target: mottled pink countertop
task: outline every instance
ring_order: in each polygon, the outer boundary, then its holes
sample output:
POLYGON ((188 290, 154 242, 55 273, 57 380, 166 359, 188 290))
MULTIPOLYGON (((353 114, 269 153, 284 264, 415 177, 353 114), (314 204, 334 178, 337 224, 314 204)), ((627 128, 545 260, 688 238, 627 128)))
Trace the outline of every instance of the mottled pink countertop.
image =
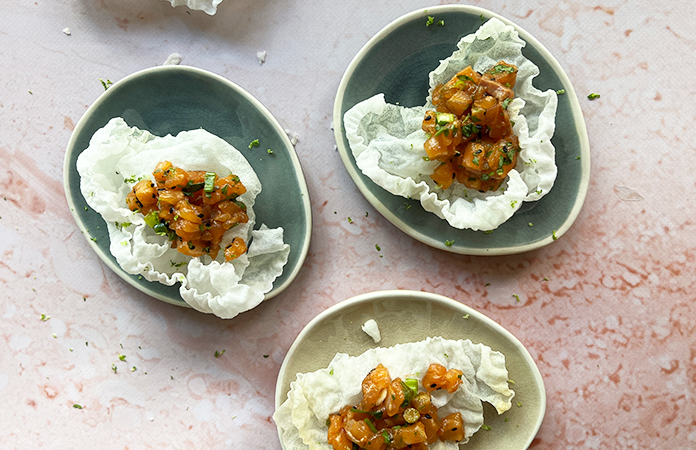
POLYGON ((123 1, 41 0, 3 3, 0 24, 0 278, 0 448, 280 448, 273 420, 275 381, 283 358, 298 333, 317 313, 353 295, 383 289, 413 289, 437 293, 465 302, 506 327, 526 345, 543 374, 548 397, 546 417, 532 448, 590 448, 595 449, 696 448, 696 231, 694 159, 696 44, 693 5, 687 0, 660 2, 601 0, 591 4, 573 1, 471 1, 517 22, 548 48, 568 74, 581 100, 591 144, 592 178, 583 210, 569 232, 544 249, 509 257, 466 257, 434 250, 405 235, 376 212, 360 194, 333 149, 332 106, 340 78, 353 56, 377 31, 401 14, 432 5, 418 0, 371 2, 347 0, 338 7, 327 1, 225 0, 214 17, 156 0, 123 1), (101 263, 72 219, 62 186, 64 152, 75 123, 103 90, 99 78, 117 80, 138 70, 161 64, 174 51, 188 64, 221 74, 249 91, 268 107, 282 125, 300 136, 296 147, 312 195, 314 226, 309 255, 296 281, 283 294, 229 321, 157 301, 134 289, 101 263), (255 53, 267 50, 267 61, 260 67, 255 53), (602 95, 592 103, 584 97, 592 91, 602 95), (345 217, 362 217, 350 225, 345 217))

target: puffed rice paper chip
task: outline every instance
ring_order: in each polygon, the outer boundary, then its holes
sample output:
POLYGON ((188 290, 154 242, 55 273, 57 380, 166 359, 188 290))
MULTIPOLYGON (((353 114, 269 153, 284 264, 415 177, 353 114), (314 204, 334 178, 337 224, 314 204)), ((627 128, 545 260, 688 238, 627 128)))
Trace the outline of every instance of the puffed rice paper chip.
POLYGON ((170 286, 181 282, 179 290, 183 300, 197 310, 224 318, 231 318, 258 305, 273 286, 273 282, 282 272, 291 248, 283 242, 283 228, 270 229, 262 224, 258 230, 253 230, 255 219, 253 208, 256 196, 261 192, 261 183, 250 165, 240 152, 224 140, 202 129, 181 132, 176 136, 157 137, 146 131, 130 126, 121 118, 113 118, 91 138, 89 146, 77 159, 77 169, 80 175, 80 189, 89 206, 101 215, 106 222, 110 238, 110 251, 122 269, 131 274, 137 274, 148 280, 170 286), (171 247, 168 237, 158 235, 145 223, 143 214, 130 211, 126 204, 126 196, 138 179, 151 178, 157 164, 166 160, 186 170, 206 170, 224 177, 231 173, 238 176, 248 191, 238 198, 247 206, 248 223, 236 226, 225 233, 221 243, 221 250, 236 237, 241 237, 248 245, 248 253, 226 263, 223 250, 214 261, 207 255, 201 258, 190 258, 171 247))
POLYGON ((184 5, 188 6, 191 10, 200 10, 210 15, 214 15, 217 10, 217 6, 224 0, 169 0, 172 6, 175 7, 184 5))
MULTIPOLYGON (((480 429, 484 422, 482 400, 492 404, 500 415, 511 408, 511 401, 515 394, 508 386, 508 372, 505 366, 505 356, 483 344, 474 344, 469 340, 451 340, 438 337, 432 337, 420 342, 401 344, 389 348, 379 347, 354 357, 339 352, 326 368, 314 372, 297 374, 296 380, 291 383, 287 400, 274 412, 273 419, 281 430, 281 439, 286 450, 333 450, 327 439, 328 428, 326 422, 330 414, 336 413, 345 406, 358 404, 362 398, 361 383, 365 376, 380 363, 387 368, 392 378, 418 378, 420 391, 425 390, 420 383, 430 364, 436 363, 463 371, 462 384, 452 395, 445 390, 438 390, 431 393, 432 402, 438 409, 438 416, 442 417, 455 412, 461 412, 465 425, 465 439, 459 443, 464 445, 474 433, 480 429)), ((452 441, 439 441, 428 447, 433 450, 459 450, 459 444, 452 441)))
POLYGON ((446 190, 439 189, 430 176, 440 162, 424 160, 426 133, 420 128, 426 110, 434 109, 429 95, 424 106, 408 108, 386 103, 381 93, 359 103, 345 113, 344 120, 346 135, 358 168, 375 183, 393 194, 420 200, 424 209, 435 214, 456 228, 488 231, 495 229, 511 217, 521 206, 524 201, 536 201, 543 197, 552 187, 556 178, 555 151, 551 141, 555 127, 557 96, 554 90, 541 91, 532 86, 532 81, 539 73, 539 68, 522 55, 522 49, 526 44, 512 26, 506 25, 498 19, 492 18, 480 27, 476 33, 462 38, 456 51, 429 74, 430 92, 436 85, 445 83, 461 70, 470 65, 478 72, 484 72, 502 60, 518 67, 517 83, 514 89, 516 97, 508 106, 510 117, 514 122, 513 131, 518 136, 521 148, 516 166, 497 191, 481 193, 456 182, 446 190))

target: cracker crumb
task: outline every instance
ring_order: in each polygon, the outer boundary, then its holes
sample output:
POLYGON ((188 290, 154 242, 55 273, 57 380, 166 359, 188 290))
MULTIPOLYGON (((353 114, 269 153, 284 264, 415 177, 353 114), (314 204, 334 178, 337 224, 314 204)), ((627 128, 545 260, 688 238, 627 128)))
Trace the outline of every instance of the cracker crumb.
POLYGON ((66 35, 70 36, 71 34, 71 32, 69 28, 67 27, 63 29, 62 32, 66 35))
POLYGON ((370 319, 362 325, 362 330, 372 338, 375 343, 379 343, 381 340, 381 335, 377 324, 374 319, 370 319))
POLYGON ((264 61, 265 63, 267 52, 265 51, 260 51, 256 54, 259 65, 263 65, 264 61))
POLYGON ((180 64, 182 59, 179 53, 171 53, 167 58, 163 65, 178 65, 180 64))

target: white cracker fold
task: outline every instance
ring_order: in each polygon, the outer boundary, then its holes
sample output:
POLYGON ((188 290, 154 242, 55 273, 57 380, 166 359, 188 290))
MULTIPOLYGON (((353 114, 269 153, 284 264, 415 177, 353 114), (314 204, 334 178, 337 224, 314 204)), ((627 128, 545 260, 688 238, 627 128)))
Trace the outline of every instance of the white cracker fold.
POLYGON ((201 10, 210 15, 214 15, 217 10, 217 6, 224 0, 169 0, 172 6, 175 7, 184 5, 188 6, 191 10, 201 10))
MULTIPOLYGON (((388 369, 392 378, 418 378, 419 384, 431 363, 438 363, 448 368, 455 368, 463 371, 462 384, 454 394, 439 390, 432 393, 432 402, 438 409, 439 418, 455 412, 461 412, 465 425, 465 438, 461 443, 465 443, 484 424, 482 400, 492 404, 500 414, 510 409, 514 391, 509 388, 504 355, 483 344, 474 344, 469 340, 451 340, 433 336, 421 342, 402 344, 387 348, 377 347, 355 357, 340 353, 336 355, 327 368, 308 373, 298 374, 296 381, 292 382, 287 400, 274 412, 273 418, 281 430, 281 439, 286 450, 332 450, 327 440, 328 429, 326 422, 330 414, 336 413, 345 406, 358 404, 362 398, 361 383, 367 373, 381 363, 388 369)), ((434 450, 459 449, 458 443, 441 441, 429 447, 434 450)), ((421 384, 418 389, 424 390, 421 384)))
POLYGON ((253 209, 256 197, 261 191, 261 183, 252 168, 240 152, 225 141, 202 129, 182 132, 175 136, 156 137, 146 131, 129 127, 122 118, 115 118, 92 136, 89 147, 80 154, 77 161, 81 191, 90 207, 102 215, 107 224, 110 238, 110 250, 120 266, 128 273, 141 275, 148 280, 171 286, 180 281, 180 296, 195 309, 224 318, 231 318, 258 305, 272 288, 273 281, 281 274, 291 249, 283 241, 283 228, 269 229, 264 225, 254 231, 255 215, 253 209), (152 173, 158 163, 166 160, 186 170, 207 170, 224 177, 232 173, 238 176, 248 191, 238 198, 247 206, 248 223, 239 225, 226 232, 221 243, 222 249, 236 237, 242 237, 249 246, 246 254, 230 262, 225 262, 223 250, 219 252, 217 260, 213 262, 209 256, 191 258, 170 247, 170 242, 166 236, 159 236, 145 222, 142 214, 130 211, 126 204, 126 196, 135 182, 141 178, 152 179, 152 173))

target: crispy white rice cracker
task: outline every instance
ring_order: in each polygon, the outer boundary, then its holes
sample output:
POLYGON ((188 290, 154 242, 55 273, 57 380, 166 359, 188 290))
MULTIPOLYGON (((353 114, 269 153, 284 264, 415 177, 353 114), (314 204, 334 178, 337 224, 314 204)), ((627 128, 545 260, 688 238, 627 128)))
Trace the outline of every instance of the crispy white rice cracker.
POLYGON ((129 127, 122 118, 115 118, 92 136, 89 147, 80 154, 77 161, 81 191, 90 207, 100 214, 107 223, 110 240, 110 250, 120 266, 128 273, 141 275, 148 280, 171 286, 180 281, 180 296, 195 309, 224 318, 231 318, 258 305, 273 286, 273 281, 281 274, 291 249, 283 241, 283 228, 269 229, 264 225, 254 231, 255 215, 253 209, 255 198, 261 191, 261 183, 252 168, 240 152, 225 141, 202 129, 182 132, 175 136, 156 137, 146 131, 129 127), (145 222, 142 214, 130 211, 126 204, 126 196, 138 178, 152 178, 152 173, 158 163, 167 160, 186 170, 207 170, 224 177, 232 173, 239 177, 248 191, 238 199, 246 204, 249 222, 235 227, 226 232, 221 243, 222 249, 236 237, 242 237, 247 244, 253 238, 246 254, 230 262, 225 262, 223 250, 219 252, 217 260, 213 261, 207 255, 201 258, 191 258, 170 247, 168 237, 158 235, 145 222))
MULTIPOLYGON (((445 389, 432 392, 432 402, 438 409, 439 418, 455 412, 461 412, 465 425, 465 438, 462 445, 484 424, 482 400, 492 404, 500 414, 510 409, 514 391, 509 388, 504 355, 483 344, 474 344, 469 340, 450 340, 439 337, 432 337, 420 342, 403 344, 388 348, 378 347, 355 357, 340 353, 336 355, 327 368, 308 373, 298 374, 296 381, 292 382, 287 400, 275 411, 273 418, 281 429, 282 441, 286 450, 333 450, 327 439, 328 428, 326 422, 330 414, 336 413, 345 406, 358 404, 362 398, 361 383, 365 376, 381 362, 388 370, 392 378, 418 378, 420 390, 424 390, 420 383, 430 363, 438 363, 449 369, 455 368, 463 371, 462 384, 455 393, 449 394, 445 389)), ((460 445, 452 441, 439 441, 428 448, 435 450, 458 450, 460 445)))
POLYGON ((188 6, 191 10, 201 10, 210 15, 214 15, 217 10, 217 6, 224 0, 169 0, 172 6, 175 7, 184 5, 188 6))

